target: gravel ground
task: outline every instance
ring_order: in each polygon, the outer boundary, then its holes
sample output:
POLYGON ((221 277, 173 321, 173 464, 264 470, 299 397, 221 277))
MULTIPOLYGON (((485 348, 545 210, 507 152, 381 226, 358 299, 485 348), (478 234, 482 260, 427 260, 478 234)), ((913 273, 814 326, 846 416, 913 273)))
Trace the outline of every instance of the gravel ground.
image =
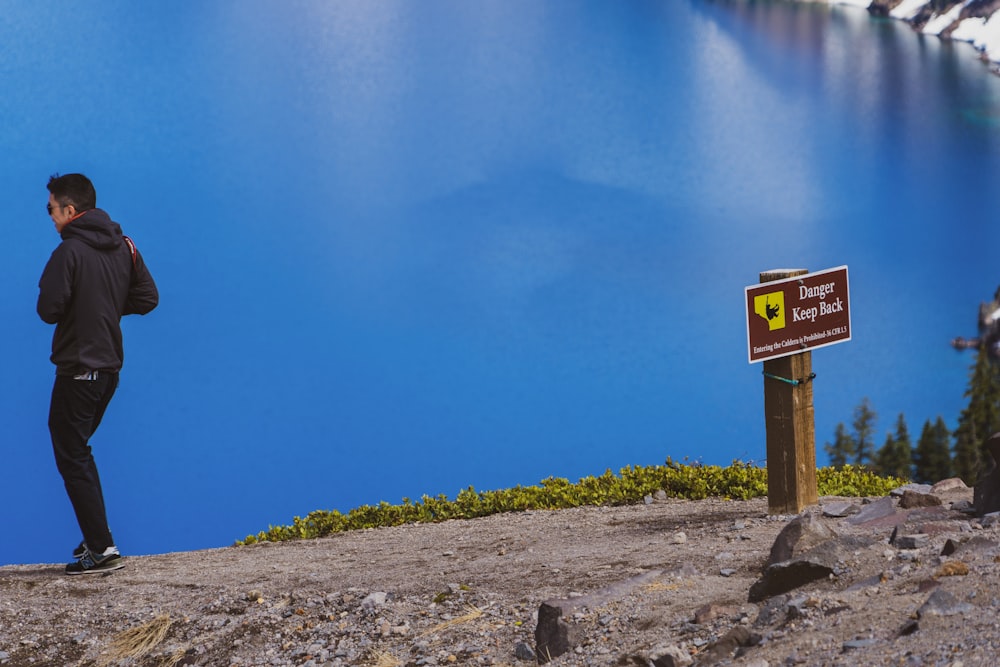
POLYGON ((573 649, 551 661, 555 665, 908 665, 997 665, 1000 638, 996 617, 1000 604, 1000 527, 950 508, 951 504, 971 501, 971 489, 942 493, 943 507, 902 510, 893 498, 890 515, 863 523, 823 516, 823 508, 872 508, 874 499, 827 499, 806 511, 835 532, 840 555, 833 574, 788 592, 749 603, 749 590, 760 578, 775 539, 793 517, 768 516, 766 500, 662 500, 631 506, 524 512, 477 519, 353 532, 316 540, 127 558, 125 569, 100 575, 66 577, 61 564, 0 567, 0 664, 9 666, 200 665, 527 665, 535 663, 535 630, 540 606, 545 600, 585 597, 591 605, 574 609, 563 618, 575 636, 573 649), (914 542, 890 541, 894 530, 914 542))

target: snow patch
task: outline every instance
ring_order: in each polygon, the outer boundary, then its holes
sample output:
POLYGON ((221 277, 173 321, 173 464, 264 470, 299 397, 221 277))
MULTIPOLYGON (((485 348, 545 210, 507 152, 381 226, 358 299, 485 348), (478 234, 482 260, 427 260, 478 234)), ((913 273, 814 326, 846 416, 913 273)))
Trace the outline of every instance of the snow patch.
POLYGON ((928 2, 928 0, 905 0, 890 11, 890 16, 898 19, 907 20, 913 18, 928 2))
POLYGON ((1000 61, 1000 18, 995 14, 988 19, 980 18, 971 18, 961 21, 951 36, 954 40, 972 43, 977 50, 984 52, 987 58, 994 63, 1000 61))
POLYGON ((961 12, 972 0, 967 0, 964 4, 956 5, 944 14, 933 16, 927 23, 921 31, 925 34, 938 35, 958 20, 961 12))

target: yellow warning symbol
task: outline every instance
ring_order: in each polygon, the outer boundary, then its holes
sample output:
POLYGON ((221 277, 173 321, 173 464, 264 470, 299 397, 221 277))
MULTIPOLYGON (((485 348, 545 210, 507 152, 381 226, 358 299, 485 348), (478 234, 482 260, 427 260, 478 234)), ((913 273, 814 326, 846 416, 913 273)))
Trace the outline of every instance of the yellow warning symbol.
POLYGON ((754 296, 754 312, 761 317, 767 320, 770 331, 781 329, 785 327, 784 299, 784 293, 781 291, 754 296))

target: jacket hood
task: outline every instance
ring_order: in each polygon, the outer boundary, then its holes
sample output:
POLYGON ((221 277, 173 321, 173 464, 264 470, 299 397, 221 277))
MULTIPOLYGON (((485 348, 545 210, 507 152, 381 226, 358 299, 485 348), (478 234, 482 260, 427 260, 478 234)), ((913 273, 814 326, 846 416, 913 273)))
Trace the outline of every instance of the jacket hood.
POLYGON ((112 221, 105 211, 95 208, 87 211, 63 227, 61 234, 62 240, 78 239, 97 249, 108 250, 116 248, 123 243, 123 236, 121 228, 116 222, 112 221))

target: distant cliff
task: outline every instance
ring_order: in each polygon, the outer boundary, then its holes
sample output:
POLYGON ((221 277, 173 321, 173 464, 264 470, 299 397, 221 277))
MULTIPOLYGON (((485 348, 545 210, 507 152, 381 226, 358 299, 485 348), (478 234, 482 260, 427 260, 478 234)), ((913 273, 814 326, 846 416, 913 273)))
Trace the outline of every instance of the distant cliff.
POLYGON ((972 44, 982 55, 983 60, 990 62, 995 73, 1000 73, 1000 15, 996 15, 1000 7, 1000 0, 827 0, 831 4, 841 4, 864 7, 874 16, 887 17, 906 21, 918 32, 972 44))

